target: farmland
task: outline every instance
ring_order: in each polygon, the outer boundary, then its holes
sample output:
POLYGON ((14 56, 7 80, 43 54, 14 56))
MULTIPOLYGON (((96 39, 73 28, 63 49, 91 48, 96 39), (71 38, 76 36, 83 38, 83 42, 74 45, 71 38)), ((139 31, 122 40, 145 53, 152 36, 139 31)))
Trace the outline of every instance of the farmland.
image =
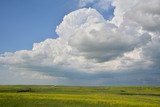
POLYGON ((92 87, 86 86, 88 87, 80 86, 33 86, 35 85, 22 86, 18 85, 12 86, 1 85, 0 88, 0 107, 160 107, 160 87, 144 87, 140 86, 136 87, 120 87, 102 86, 92 87))

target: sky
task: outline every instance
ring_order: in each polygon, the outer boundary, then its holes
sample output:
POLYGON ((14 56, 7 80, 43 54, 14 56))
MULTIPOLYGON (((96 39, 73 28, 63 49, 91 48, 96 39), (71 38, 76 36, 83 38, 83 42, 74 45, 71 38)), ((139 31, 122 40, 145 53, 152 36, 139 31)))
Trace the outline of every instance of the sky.
POLYGON ((149 0, 144 2, 137 0, 44 0, 46 1, 38 0, 1 0, 0 3, 0 78, 0 84, 24 84, 53 85, 87 85, 100 86, 104 85, 109 86, 129 85, 133 86, 146 85, 160 85, 160 11, 160 0, 149 0))
POLYGON ((9 0, 1 0, 0 3, 0 16, 1 14, 0 21, 0 48, 0 52, 3 53, 7 51, 13 52, 18 50, 27 49, 32 49, 32 45, 36 42, 40 42, 46 39, 47 38, 56 38, 58 37, 56 33, 55 32, 56 27, 62 20, 64 16, 65 15, 70 12, 76 9, 77 7, 76 1, 74 0, 65 1, 67 0, 28 0, 13 0, 15 1, 9 0))

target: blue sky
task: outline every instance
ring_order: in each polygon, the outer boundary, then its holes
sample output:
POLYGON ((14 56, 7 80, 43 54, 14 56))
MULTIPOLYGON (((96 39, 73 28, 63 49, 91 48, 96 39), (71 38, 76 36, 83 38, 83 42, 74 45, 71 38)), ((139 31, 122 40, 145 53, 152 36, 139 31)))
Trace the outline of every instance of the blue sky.
POLYGON ((160 32, 160 12, 159 14, 160 6, 157 4, 160 4, 160 0, 148 0, 145 2, 138 0, 115 0, 0 0, 0 77, 0 84, 33 84, 80 85, 160 85, 160 32))
POLYGON ((46 39, 47 38, 55 38, 58 36, 55 32, 56 26, 59 25, 62 20, 64 16, 77 8, 77 1, 73 0, 0 0, 0 16, 1 14, 0 21, 0 52, 2 53, 7 51, 11 51, 12 52, 17 50, 26 49, 31 49, 33 44, 33 43, 42 41, 46 39))

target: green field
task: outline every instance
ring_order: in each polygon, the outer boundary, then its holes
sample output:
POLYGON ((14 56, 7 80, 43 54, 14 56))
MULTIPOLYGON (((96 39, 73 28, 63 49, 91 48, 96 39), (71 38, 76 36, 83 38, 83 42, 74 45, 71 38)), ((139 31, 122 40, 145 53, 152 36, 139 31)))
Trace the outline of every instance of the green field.
POLYGON ((68 86, 0 86, 0 107, 160 107, 160 87, 108 87, 104 86, 100 87, 88 87, 68 86), (28 91, 26 92, 23 91, 28 91))

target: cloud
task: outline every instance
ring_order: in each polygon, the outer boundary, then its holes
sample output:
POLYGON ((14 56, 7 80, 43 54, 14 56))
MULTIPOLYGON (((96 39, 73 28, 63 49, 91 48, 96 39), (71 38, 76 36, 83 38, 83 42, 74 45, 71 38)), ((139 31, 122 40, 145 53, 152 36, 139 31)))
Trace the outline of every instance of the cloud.
MULTIPOLYGON (((3 71, 3 75, 10 71, 13 73, 17 74, 23 78, 31 77, 23 80, 25 81, 28 79, 32 80, 36 83, 35 79, 38 81, 42 80, 46 81, 50 84, 52 84, 51 82, 58 84, 83 85, 122 85, 126 84, 130 85, 150 85, 154 83, 154 85, 160 84, 160 79, 158 78, 160 70, 159 66, 160 64, 160 53, 159 48, 160 44, 160 32, 159 28, 160 20, 158 0, 149 0, 144 4, 143 2, 136 0, 113 0, 113 3, 111 4, 115 6, 114 16, 115 15, 111 21, 105 19, 96 9, 90 8, 85 8, 79 9, 70 13, 64 17, 62 22, 57 26, 56 31, 59 37, 55 39, 47 39, 42 42, 33 44, 33 50, 22 50, 11 53, 7 52, 0 55, 0 71, 3 71), (149 4, 152 4, 156 6, 150 6, 149 4), (134 74, 134 78, 130 78, 133 76, 134 74), (36 77, 42 77, 37 79, 36 77)), ((108 0, 100 0, 99 2, 94 0, 89 1, 81 0, 82 4, 82 7, 90 3, 96 2, 96 4, 103 1, 108 2, 108 0)))
POLYGON ((113 0, 113 1, 112 5, 116 7, 114 11, 114 16, 112 20, 113 23, 119 26, 123 21, 124 14, 131 9, 133 9, 133 7, 137 4, 138 4, 139 1, 137 0, 113 0))
POLYGON ((135 23, 139 25, 140 27, 141 25, 143 29, 148 31, 155 32, 159 32, 160 30, 160 11, 159 13, 160 7, 160 1, 158 0, 152 0, 154 1, 149 0, 148 1, 144 3, 145 2, 140 1, 142 2, 137 2, 139 3, 135 6, 133 7, 135 8, 130 11, 128 11, 124 17, 125 17, 129 20, 133 22, 131 23, 135 23), (134 14, 134 15, 132 14, 133 12, 134 14))
POLYGON ((71 47, 74 54, 78 56, 82 56, 88 59, 92 59, 99 62, 103 62, 111 60, 121 56, 126 52, 131 51, 133 50, 136 44, 136 42, 134 36, 136 37, 138 35, 130 35, 126 34, 126 32, 119 31, 117 27, 115 25, 108 22, 94 9, 88 9, 84 8, 69 14, 65 17, 63 21, 58 27, 56 30, 57 32, 60 36, 68 41, 68 45, 71 47), (82 17, 78 17, 82 14, 83 13, 82 17))
POLYGON ((147 59, 155 63, 157 65, 155 66, 159 68, 160 66, 160 48, 159 50, 160 44, 160 37, 155 37, 157 38, 153 38, 151 42, 150 42, 141 49, 143 49, 143 53, 146 58, 147 59))
POLYGON ((141 47, 143 55, 143 58, 144 56, 146 60, 150 61, 156 65, 157 66, 159 66, 159 61, 160 55, 159 57, 159 52, 158 45, 159 47, 160 29, 160 11, 159 13, 160 7, 160 1, 158 0, 149 0, 146 2, 135 0, 133 2, 131 1, 126 2, 126 0, 120 0, 122 1, 116 0, 113 3, 114 6, 116 6, 115 12, 115 16, 112 21, 112 22, 118 26, 122 26, 129 27, 135 30, 136 31, 142 32, 146 32, 147 34, 146 36, 146 34, 140 37, 141 39, 141 43, 143 43, 145 39, 148 43, 142 45, 141 47), (116 23, 116 21, 119 22, 121 23, 116 23), (124 5, 124 4, 128 4, 129 5, 124 5))
POLYGON ((116 7, 114 11, 114 13, 115 17, 113 18, 112 22, 114 22, 114 24, 119 25, 124 21, 128 23, 127 24, 131 23, 133 24, 137 24, 139 26, 143 27, 144 30, 156 32, 154 31, 160 31, 159 25, 160 23, 160 18, 159 20, 160 14, 159 10, 160 8, 160 1, 158 0, 146 0, 148 1, 144 3, 143 1, 135 0, 113 0, 113 6, 115 6, 116 7))

